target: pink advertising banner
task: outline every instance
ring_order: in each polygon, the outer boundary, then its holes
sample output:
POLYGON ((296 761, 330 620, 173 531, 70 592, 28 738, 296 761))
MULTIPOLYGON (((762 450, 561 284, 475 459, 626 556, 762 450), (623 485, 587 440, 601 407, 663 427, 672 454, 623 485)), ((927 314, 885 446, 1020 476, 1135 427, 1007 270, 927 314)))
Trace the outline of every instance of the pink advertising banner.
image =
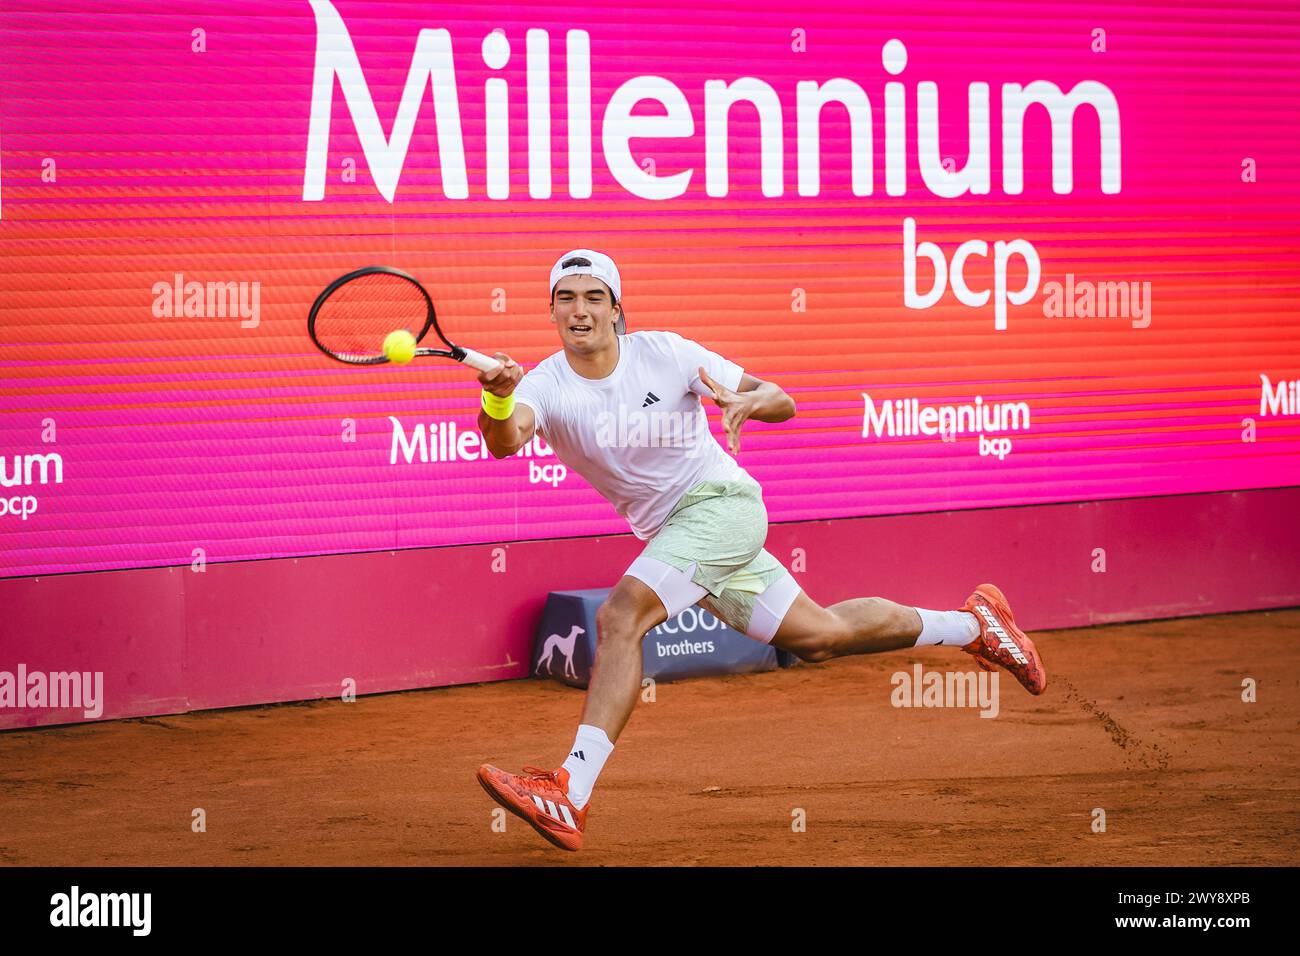
POLYGON ((1300 485, 1300 341, 1294 304, 1300 283, 1300 91, 1295 82, 1300 13, 1292 3, 934 3, 904 8, 838 4, 661 2, 649 8, 535 2, 473 5, 411 2, 47 3, 7 0, 0 24, 0 577, 607 534, 627 530, 612 508, 538 440, 512 459, 492 460, 476 434, 477 385, 468 370, 443 361, 360 369, 330 363, 306 338, 306 310, 328 281, 361 265, 395 265, 424 281, 457 341, 534 364, 560 347, 548 314, 547 272, 558 254, 577 246, 602 250, 619 262, 630 331, 671 328, 784 387, 798 401, 798 417, 779 425, 748 424, 739 460, 761 483, 774 522, 1300 485))

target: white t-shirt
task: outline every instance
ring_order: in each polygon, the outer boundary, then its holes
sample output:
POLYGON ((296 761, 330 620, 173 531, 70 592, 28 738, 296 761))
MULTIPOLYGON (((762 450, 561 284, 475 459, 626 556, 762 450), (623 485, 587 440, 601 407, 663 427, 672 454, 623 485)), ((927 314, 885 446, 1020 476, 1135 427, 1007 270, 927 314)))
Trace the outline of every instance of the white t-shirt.
POLYGON ((738 389, 744 371, 738 366, 675 332, 639 331, 619 336, 620 356, 615 369, 599 381, 582 377, 571 368, 562 350, 548 357, 522 379, 514 392, 517 402, 533 409, 538 430, 564 464, 580 474, 627 519, 638 539, 652 538, 686 490, 701 481, 749 477, 710 433, 701 397, 712 398, 712 392, 701 380, 697 371, 702 366, 714 381, 732 390, 738 389))

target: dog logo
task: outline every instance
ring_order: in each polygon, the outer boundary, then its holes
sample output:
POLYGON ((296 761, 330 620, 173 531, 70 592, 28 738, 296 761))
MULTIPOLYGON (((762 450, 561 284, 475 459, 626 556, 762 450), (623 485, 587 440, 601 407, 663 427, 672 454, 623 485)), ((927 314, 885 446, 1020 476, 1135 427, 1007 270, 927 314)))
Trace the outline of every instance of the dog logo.
POLYGON ((558 649, 564 659, 564 672, 566 677, 576 680, 577 676, 573 661, 573 653, 577 637, 585 633, 585 629, 574 624, 567 636, 563 637, 557 634, 553 634, 547 637, 544 643, 542 653, 535 666, 535 673, 541 674, 544 664, 546 674, 552 675, 551 665, 554 652, 558 649))

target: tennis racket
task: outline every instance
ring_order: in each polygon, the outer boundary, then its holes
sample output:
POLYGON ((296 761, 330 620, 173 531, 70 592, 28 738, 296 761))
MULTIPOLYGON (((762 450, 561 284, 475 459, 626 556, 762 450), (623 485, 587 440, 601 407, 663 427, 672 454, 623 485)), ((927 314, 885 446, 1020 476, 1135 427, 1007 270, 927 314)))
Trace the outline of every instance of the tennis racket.
POLYGON ((331 282, 315 300, 308 317, 308 333, 320 350, 333 359, 353 365, 381 365, 389 362, 383 351, 383 341, 389 333, 404 328, 419 342, 432 330, 447 348, 417 347, 415 356, 450 358, 483 372, 493 371, 502 365, 496 359, 452 343, 438 325, 433 303, 426 289, 411 275, 391 267, 371 266, 351 272, 331 282))

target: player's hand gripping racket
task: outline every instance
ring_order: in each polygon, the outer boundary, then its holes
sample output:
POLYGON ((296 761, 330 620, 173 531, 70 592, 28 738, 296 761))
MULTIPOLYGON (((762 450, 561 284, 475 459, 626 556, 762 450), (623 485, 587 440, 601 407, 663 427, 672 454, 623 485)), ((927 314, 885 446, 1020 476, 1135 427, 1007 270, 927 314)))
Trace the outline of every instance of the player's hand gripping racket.
POLYGON ((419 343, 431 329, 447 348, 417 347, 414 356, 433 356, 454 359, 485 373, 500 368, 501 362, 484 354, 453 344, 439 327, 431 298, 422 285, 409 274, 390 267, 371 266, 346 274, 330 283, 312 305, 308 320, 308 331, 314 343, 327 355, 339 361, 355 365, 380 365, 390 362, 383 349, 384 339, 393 331, 405 328, 419 343))

